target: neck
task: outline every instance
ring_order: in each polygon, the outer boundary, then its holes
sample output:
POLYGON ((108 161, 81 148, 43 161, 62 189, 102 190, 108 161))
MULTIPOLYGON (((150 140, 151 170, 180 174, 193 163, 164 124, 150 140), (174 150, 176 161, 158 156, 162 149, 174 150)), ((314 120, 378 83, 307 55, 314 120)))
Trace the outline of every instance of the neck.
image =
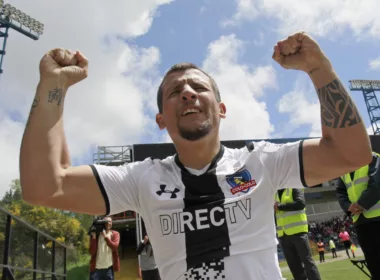
POLYGON ((199 141, 187 141, 176 145, 176 149, 178 154, 179 159, 185 167, 191 168, 199 170, 203 168, 211 162, 220 150, 220 141, 219 136, 210 138, 206 137, 199 141))

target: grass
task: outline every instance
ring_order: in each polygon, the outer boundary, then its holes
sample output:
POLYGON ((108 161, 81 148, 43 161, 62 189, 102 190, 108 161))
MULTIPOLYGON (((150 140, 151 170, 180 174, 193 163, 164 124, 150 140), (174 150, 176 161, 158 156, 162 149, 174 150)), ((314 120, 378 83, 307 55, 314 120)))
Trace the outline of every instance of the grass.
MULTIPOLYGON (((349 259, 320 264, 318 254, 314 258, 318 266, 319 271, 323 280, 370 280, 367 276, 351 263, 349 259)), ((84 256, 81 260, 68 266, 68 275, 67 279, 74 280, 80 280, 89 279, 89 259, 84 256)), ((121 260, 121 271, 115 274, 115 279, 120 280, 139 280, 136 269, 137 265, 137 258, 129 258, 126 260, 121 260)), ((293 279, 290 271, 283 272, 283 277, 289 279, 293 279)), ((287 267, 286 261, 282 261, 279 267, 287 267)), ((325 257, 326 261, 332 258, 328 253, 325 257)))
MULTIPOLYGON (((344 260, 327 263, 318 264, 318 269, 320 273, 323 280, 369 280, 369 278, 361 271, 351 263, 349 259, 344 259, 344 260)), ((287 272, 283 272, 283 277, 289 279, 293 279, 291 274, 288 270, 287 272)))
POLYGON ((84 256, 77 261, 78 262, 68 264, 67 269, 67 279, 74 280, 78 280, 89 279, 89 256, 84 256))
MULTIPOLYGON (((287 263, 286 260, 284 260, 280 262, 280 266, 281 268, 283 267, 287 267, 287 263)), ((332 255, 330 254, 325 254, 325 259, 326 261, 332 259, 332 255)), ((316 263, 319 263, 319 255, 314 255, 313 258, 316 263)))
POLYGON ((80 266, 74 267, 72 269, 68 270, 67 277, 67 279, 74 280, 78 280, 89 279, 89 265, 88 263, 80 266))

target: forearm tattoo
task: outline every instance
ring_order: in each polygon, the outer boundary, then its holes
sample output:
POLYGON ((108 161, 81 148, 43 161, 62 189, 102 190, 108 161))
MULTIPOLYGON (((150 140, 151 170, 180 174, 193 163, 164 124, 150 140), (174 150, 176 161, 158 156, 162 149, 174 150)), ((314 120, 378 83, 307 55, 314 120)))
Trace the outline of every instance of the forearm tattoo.
POLYGON ((48 102, 52 103, 55 102, 59 106, 61 103, 63 96, 63 90, 58 88, 57 88, 50 91, 49 90, 48 97, 48 102))
MULTIPOLYGON (((51 103, 56 103, 58 106, 61 105, 63 97, 64 92, 63 89, 57 88, 48 92, 48 102, 51 103)), ((33 101, 28 120, 26 125, 28 126, 30 122, 31 116, 32 115, 35 108, 39 105, 40 101, 40 97, 35 97, 33 101)))
POLYGON ((336 79, 332 82, 322 88, 318 89, 318 94, 321 106, 321 115, 322 125, 332 128, 344 128, 355 125, 362 122, 361 118, 359 114, 358 110, 349 95, 340 81, 336 79))
POLYGON ((31 116, 32 115, 35 108, 39 105, 40 99, 39 97, 35 97, 33 101, 32 105, 28 119, 27 124, 25 125, 29 125, 31 116))

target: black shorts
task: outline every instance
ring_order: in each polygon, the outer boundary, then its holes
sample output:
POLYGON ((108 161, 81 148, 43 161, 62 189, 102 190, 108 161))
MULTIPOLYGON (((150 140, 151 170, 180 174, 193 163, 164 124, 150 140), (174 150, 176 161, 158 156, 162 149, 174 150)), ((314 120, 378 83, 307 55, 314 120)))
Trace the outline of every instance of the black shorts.
POLYGON ((151 270, 142 270, 142 280, 160 280, 159 270, 158 269, 155 269, 151 270))
POLYGON ((344 243, 344 247, 347 249, 350 249, 351 247, 351 241, 349 240, 342 242, 344 243))

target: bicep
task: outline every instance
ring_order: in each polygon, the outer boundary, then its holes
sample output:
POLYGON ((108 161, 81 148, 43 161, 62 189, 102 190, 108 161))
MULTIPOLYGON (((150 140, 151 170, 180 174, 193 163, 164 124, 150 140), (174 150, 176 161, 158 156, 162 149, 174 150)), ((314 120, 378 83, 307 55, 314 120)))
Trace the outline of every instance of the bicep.
POLYGON ((44 204, 51 207, 70 211, 95 215, 114 214, 129 210, 135 210, 137 202, 137 197, 134 182, 132 178, 132 167, 122 166, 87 165, 85 166, 71 167, 65 170, 62 185, 59 191, 44 204))
POLYGON ((106 212, 106 207, 104 198, 94 174, 90 166, 86 165, 82 165, 84 166, 70 167, 64 170, 62 177, 62 182, 56 192, 51 196, 44 199, 43 205, 49 207, 69 211, 94 215, 104 215, 106 212))
POLYGON ((354 166, 345 160, 345 156, 341 155, 341 150, 333 146, 335 144, 322 139, 310 139, 303 142, 303 168, 306 185, 313 186, 339 177, 360 167, 361 166, 354 166))

